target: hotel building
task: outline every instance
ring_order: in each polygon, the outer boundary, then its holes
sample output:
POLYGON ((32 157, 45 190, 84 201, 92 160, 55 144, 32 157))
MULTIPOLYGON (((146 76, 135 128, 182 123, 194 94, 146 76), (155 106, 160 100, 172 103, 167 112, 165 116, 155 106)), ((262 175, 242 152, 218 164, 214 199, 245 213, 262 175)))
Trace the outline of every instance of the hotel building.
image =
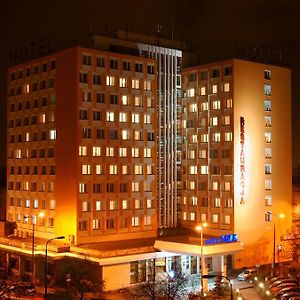
POLYGON ((58 235, 64 235, 73 244, 101 241, 156 236, 157 230, 157 116, 156 112, 157 102, 157 65, 154 59, 124 55, 84 48, 74 47, 43 58, 10 68, 8 72, 8 108, 7 117, 8 127, 7 154, 7 219, 18 223, 17 236, 27 236, 31 233, 32 223, 36 223, 36 235, 48 239, 58 235))
POLYGON ((181 159, 180 171, 182 195, 180 200, 181 210, 181 225, 193 229, 198 223, 208 222, 207 234, 218 235, 229 233, 236 233, 239 240, 243 242, 245 250, 234 256, 234 267, 238 267, 258 265, 273 262, 273 229, 276 224, 276 261, 285 259, 288 251, 278 252, 281 236, 285 235, 291 224, 292 173, 291 150, 291 106, 290 69, 235 59, 227 61, 184 69, 182 75, 182 83, 183 97, 181 102, 182 118, 181 122, 182 143, 179 155, 181 159), (285 220, 280 219, 281 214, 285 214, 285 220))

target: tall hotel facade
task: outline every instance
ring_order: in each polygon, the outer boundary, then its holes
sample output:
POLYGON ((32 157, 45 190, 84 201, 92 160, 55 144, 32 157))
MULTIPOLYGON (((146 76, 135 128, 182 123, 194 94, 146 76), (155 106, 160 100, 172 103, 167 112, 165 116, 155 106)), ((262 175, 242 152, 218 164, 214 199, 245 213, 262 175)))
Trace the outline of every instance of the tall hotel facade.
POLYGON ((235 59, 218 63, 187 68, 181 72, 182 51, 157 45, 151 40, 140 43, 138 36, 131 36, 131 40, 93 37, 93 47, 74 47, 8 69, 7 154, 7 220, 16 222, 15 236, 31 237, 33 227, 38 238, 49 239, 63 234, 70 249, 63 254, 67 256, 72 252, 99 263, 107 289, 115 289, 146 280, 146 275, 142 279, 138 270, 154 263, 159 270, 168 271, 175 265, 188 273, 198 273, 202 264, 203 271, 226 271, 226 266, 235 268, 272 262, 273 244, 273 229, 276 224, 276 245, 281 244, 280 238, 291 224, 291 118, 290 71, 285 68, 244 61, 235 59), (205 222, 209 225, 204 230, 203 264, 200 263, 200 239, 192 235, 197 225, 205 222), (166 237, 158 232, 160 228, 178 227, 187 229, 184 238, 175 235, 166 237), (285 220, 278 218, 281 213, 285 214, 285 220))
POLYGON ((184 69, 183 76, 182 120, 180 121, 182 134, 181 163, 182 190, 181 205, 181 225, 191 228, 202 222, 208 222, 207 234, 218 235, 235 232, 246 249, 235 255, 234 266, 239 267, 269 263, 273 260, 273 229, 276 224, 276 262, 283 253, 277 253, 277 246, 285 243, 280 240, 291 226, 291 194, 292 190, 291 175, 291 106, 290 69, 235 59, 228 61, 184 69), (281 220, 282 213, 286 219, 281 220))

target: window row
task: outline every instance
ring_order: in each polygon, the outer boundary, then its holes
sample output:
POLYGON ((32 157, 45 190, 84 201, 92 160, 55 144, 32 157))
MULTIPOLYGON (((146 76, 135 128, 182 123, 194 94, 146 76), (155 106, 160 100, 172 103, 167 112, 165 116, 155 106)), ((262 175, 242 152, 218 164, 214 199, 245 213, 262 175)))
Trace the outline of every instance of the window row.
POLYGON ((44 107, 48 105, 51 105, 56 104, 56 96, 53 95, 48 98, 46 97, 42 97, 41 99, 37 98, 36 98, 32 100, 27 100, 24 102, 18 101, 16 105, 13 101, 10 105, 10 112, 21 111, 33 108, 44 107))
MULTIPOLYGON (((147 148, 147 147, 142 149, 134 147, 133 148, 119 147, 121 148, 107 147, 105 149, 105 156, 110 157, 116 156, 123 157, 129 157, 131 154, 131 157, 137 158, 142 156, 142 154, 144 158, 151 158, 152 156, 152 148, 147 148)), ((96 157, 98 156, 102 156, 102 148, 99 146, 92 146, 91 149, 91 155, 96 157)), ((79 146, 79 156, 87 156, 88 154, 88 146, 79 146)))
POLYGON ((8 212, 8 217, 10 221, 14 221, 18 223, 29 224, 33 222, 39 226, 43 226, 54 227, 54 219, 53 217, 49 217, 37 218, 36 222, 35 220, 34 222, 31 217, 27 214, 15 213, 17 214, 9 213, 8 212))
POLYGON ((13 174, 20 175, 55 175, 55 166, 30 166, 23 166, 25 167, 12 165, 9 168, 10 175, 15 175, 13 174))
POLYGON ((22 191, 20 190, 29 191, 30 188, 30 190, 36 192, 36 191, 43 192, 51 192, 51 194, 54 190, 54 182, 48 181, 47 183, 43 182, 39 182, 39 183, 30 181, 32 182, 27 181, 23 182, 16 181, 16 182, 9 181, 7 186, 9 190, 22 191))
MULTIPOLYGON (((227 98, 229 99, 219 100, 215 100, 211 101, 211 105, 210 109, 213 110, 220 110, 221 108, 221 103, 223 103, 223 106, 222 104, 223 109, 228 109, 232 108, 233 103, 231 98, 227 98)), ((208 111, 209 107, 208 102, 199 102, 198 104, 194 103, 190 103, 189 108, 188 106, 189 112, 195 112, 202 111, 200 112, 208 111)), ((186 111, 186 107, 184 107, 183 109, 185 113, 186 111)))
POLYGON ((199 205, 203 207, 208 207, 210 203, 213 207, 219 207, 232 208, 233 206, 233 200, 232 198, 228 198, 222 199, 218 197, 214 197, 209 200, 207 197, 203 197, 199 199, 199 198, 195 196, 189 197, 189 199, 186 199, 188 198, 184 196, 183 199, 183 205, 187 205, 188 202, 190 206, 195 206, 199 205))
MULTIPOLYGON (((210 136, 210 141, 213 142, 221 142, 221 135, 223 141, 228 142, 233 140, 233 133, 231 132, 225 132, 221 133, 219 132, 215 132, 217 133, 212 133, 210 136)), ((191 144, 200 142, 203 143, 208 143, 209 141, 209 135, 206 133, 200 135, 200 139, 199 141, 199 136, 198 134, 194 134, 190 135, 189 139, 191 144)))
POLYGON ((40 72, 47 72, 47 70, 55 70, 56 68, 56 62, 55 60, 51 60, 51 61, 43 63, 40 65, 37 64, 32 67, 31 66, 27 66, 24 70, 22 69, 21 69, 16 72, 14 71, 10 72, 10 77, 9 75, 10 81, 13 81, 17 79, 21 79, 26 76, 27 77, 29 76, 38 74, 40 72))
POLYGON ((196 89, 194 88, 190 88, 185 91, 183 89, 183 97, 185 98, 186 93, 188 98, 189 98, 197 96, 205 96, 208 94, 212 94, 225 93, 230 92, 230 83, 228 82, 218 85, 220 84, 214 84, 210 86, 202 86, 196 89))
MULTIPOLYGON (((192 175, 203 174, 218 175, 228 175, 232 175, 233 173, 233 167, 229 165, 226 165, 222 167, 219 165, 210 165, 209 169, 207 165, 189 165, 188 170, 188 174, 192 175)), ((187 169, 186 166, 182 166, 183 174, 186 174, 187 169)))
POLYGON ((48 148, 47 150, 43 148, 41 149, 34 149, 28 150, 30 149, 21 149, 9 150, 8 153, 8 158, 10 159, 15 158, 19 159, 24 158, 45 158, 47 154, 48 159, 54 157, 54 148, 48 148))
POLYGON ((8 122, 8 128, 18 127, 23 126, 28 126, 30 120, 30 125, 42 124, 49 123, 54 123, 55 119, 55 115, 54 112, 48 112, 47 114, 45 113, 41 113, 37 116, 32 116, 29 120, 29 117, 27 117, 23 118, 23 123, 22 125, 22 120, 21 118, 15 119, 17 120, 11 119, 8 122))
POLYGON ((13 87, 9 88, 8 95, 9 97, 22 95, 23 94, 27 94, 31 92, 35 92, 39 90, 43 90, 47 88, 53 88, 54 86, 54 80, 53 78, 49 78, 49 79, 31 83, 32 84, 27 83, 21 86, 18 86, 14 88, 13 87))
POLYGON ((186 75, 186 79, 191 82, 199 80, 207 80, 210 78, 217 78, 223 75, 224 76, 228 76, 232 75, 232 66, 225 66, 222 70, 220 67, 212 68, 209 72, 208 70, 204 71, 197 72, 193 72, 186 75))
MULTIPOLYGON (((81 167, 81 174, 84 175, 91 175, 92 173, 92 167, 94 167, 94 170, 95 174, 100 175, 106 174, 113 175, 123 174, 123 168, 122 166, 114 165, 109 165, 105 167, 102 165, 95 165, 93 166, 89 164, 83 164, 81 167)), ((155 171, 155 167, 152 165, 144 165, 141 164, 137 165, 133 165, 132 167, 126 168, 126 174, 130 174, 141 175, 145 174, 150 175, 154 175, 155 171)))
POLYGON ((132 71, 130 70, 137 72, 142 73, 146 70, 148 74, 154 74, 154 64, 147 64, 139 62, 134 63, 130 61, 126 60, 119 61, 119 60, 115 58, 111 58, 109 59, 104 57, 98 56, 94 58, 90 55, 82 55, 82 65, 92 66, 94 63, 96 67, 103 68, 109 67, 111 69, 117 69, 121 68, 126 71, 132 71))
POLYGON ((37 209, 38 208, 43 209, 47 209, 54 210, 56 207, 56 202, 54 199, 46 200, 32 199, 28 198, 24 199, 20 198, 21 197, 17 198, 10 197, 9 200, 9 206, 16 207, 20 207, 33 208, 37 209))
POLYGON ((83 201, 82 204, 82 212, 90 212, 93 210, 96 211, 117 210, 121 209, 124 210, 131 210, 132 208, 137 209, 144 209, 142 208, 153 209, 154 207, 154 203, 152 199, 147 199, 143 200, 139 199, 127 200, 128 199, 124 199, 120 200, 97 200, 94 202, 94 206, 92 210, 92 202, 88 201, 83 201))
MULTIPOLYGON (((209 190, 214 191, 229 191, 233 190, 233 183, 229 181, 223 182, 222 184, 218 181, 211 181, 209 188, 209 190)), ((196 190, 197 186, 197 182, 195 181, 186 181, 188 182, 183 182, 183 189, 186 190, 196 190)), ((204 185, 201 181, 199 184, 198 182, 198 190, 206 191, 207 186, 206 182, 204 185)), ((204 166, 202 167, 206 167, 208 166, 204 166)))
MULTIPOLYGON (((207 159, 208 157, 208 150, 206 149, 202 149, 198 150, 198 155, 196 158, 197 152, 197 150, 191 150, 183 151, 182 154, 182 159, 207 159)), ((233 153, 233 150, 229 149, 210 149, 209 152, 209 158, 212 159, 217 159, 222 158, 224 159, 231 158, 233 153)))
MULTIPOLYGON (((152 182, 139 182, 133 181, 128 188, 127 183, 121 184, 120 183, 119 190, 118 192, 115 183, 107 183, 105 184, 107 193, 111 193, 120 192, 124 189, 124 192, 142 192, 142 190, 145 192, 152 192, 154 183, 152 182), (125 190, 125 186, 127 190, 129 191, 125 190)), ((79 183, 79 193, 82 194, 87 193, 90 191, 89 190, 94 193, 102 193, 104 189, 103 188, 104 184, 98 183, 91 184, 83 183, 79 183)))
MULTIPOLYGON (((198 217, 197 216, 196 212, 189 212, 183 211, 183 220, 192 221, 198 221, 196 217, 198 217)), ((220 222, 220 218, 219 214, 212 214, 211 217, 211 223, 216 224, 217 224, 220 222)), ((231 215, 224 215, 222 219, 222 224, 230 225, 231 223, 231 215)), ((205 214, 201 214, 200 216, 201 220, 199 221, 203 222, 207 222, 207 215, 205 214)))
POLYGON ((193 119, 191 119, 183 120, 182 125, 183 128, 191 128, 204 127, 211 126, 209 127, 224 125, 230 125, 231 123, 231 117, 230 115, 226 115, 217 117, 219 116, 209 118, 209 123, 207 122, 207 118, 201 118, 197 120, 193 119))

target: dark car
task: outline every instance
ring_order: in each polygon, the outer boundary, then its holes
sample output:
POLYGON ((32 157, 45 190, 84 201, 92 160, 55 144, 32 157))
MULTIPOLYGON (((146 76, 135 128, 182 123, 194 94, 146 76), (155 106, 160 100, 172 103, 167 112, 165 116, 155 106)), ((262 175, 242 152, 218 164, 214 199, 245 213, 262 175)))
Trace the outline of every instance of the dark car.
POLYGON ((270 285, 276 281, 285 279, 289 279, 288 278, 282 277, 273 277, 269 279, 268 278, 267 283, 270 285))
POLYGON ((283 300, 288 300, 292 297, 300 297, 300 293, 294 292, 289 292, 284 294, 283 294, 280 299, 283 300))
POLYGON ((278 280, 269 285, 269 288, 274 289, 272 288, 276 287, 281 284, 286 283, 293 283, 297 284, 297 281, 293 279, 281 279, 279 280, 278 280))
POLYGON ((272 288, 273 293, 275 293, 285 288, 291 287, 295 287, 298 285, 295 283, 287 282, 289 283, 283 283, 277 286, 272 288))
POLYGON ((300 287, 286 287, 288 288, 284 288, 279 291, 276 293, 275 294, 276 298, 278 299, 286 293, 291 292, 295 292, 300 293, 300 287))

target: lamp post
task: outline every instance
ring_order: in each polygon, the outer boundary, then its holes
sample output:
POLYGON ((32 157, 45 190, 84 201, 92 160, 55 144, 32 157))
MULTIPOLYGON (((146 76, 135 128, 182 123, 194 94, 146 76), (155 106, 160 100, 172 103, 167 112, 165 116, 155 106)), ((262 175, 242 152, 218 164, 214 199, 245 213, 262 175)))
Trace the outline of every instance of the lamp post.
POLYGON ((65 239, 65 237, 63 236, 59 236, 48 240, 46 243, 45 254, 45 279, 44 294, 45 294, 44 297, 45 299, 49 298, 47 296, 47 291, 48 277, 47 279, 48 271, 48 258, 47 260, 48 253, 47 251, 48 243, 52 241, 52 240, 61 239, 65 239))
POLYGON ((201 278, 200 276, 201 286, 201 292, 203 295, 203 274, 205 266, 203 251, 203 228, 206 227, 207 227, 207 223, 204 223, 201 225, 196 226, 196 231, 200 232, 200 235, 201 251, 200 261, 201 265, 200 272, 201 278))
POLYGON ((224 278, 229 282, 230 286, 231 294, 231 298, 229 299, 233 300, 233 289, 232 284, 229 278, 223 275, 210 275, 206 274, 208 275, 202 275, 203 280, 204 279, 208 279, 218 277, 224 278))
MULTIPOLYGON (((268 214, 273 216, 274 217, 273 224, 273 259, 271 272, 271 276, 274 276, 275 267, 276 259, 276 214, 272 213, 273 212, 268 212, 268 214)), ((279 216, 280 219, 284 218, 285 216, 285 215, 281 213, 277 215, 279 216)))

